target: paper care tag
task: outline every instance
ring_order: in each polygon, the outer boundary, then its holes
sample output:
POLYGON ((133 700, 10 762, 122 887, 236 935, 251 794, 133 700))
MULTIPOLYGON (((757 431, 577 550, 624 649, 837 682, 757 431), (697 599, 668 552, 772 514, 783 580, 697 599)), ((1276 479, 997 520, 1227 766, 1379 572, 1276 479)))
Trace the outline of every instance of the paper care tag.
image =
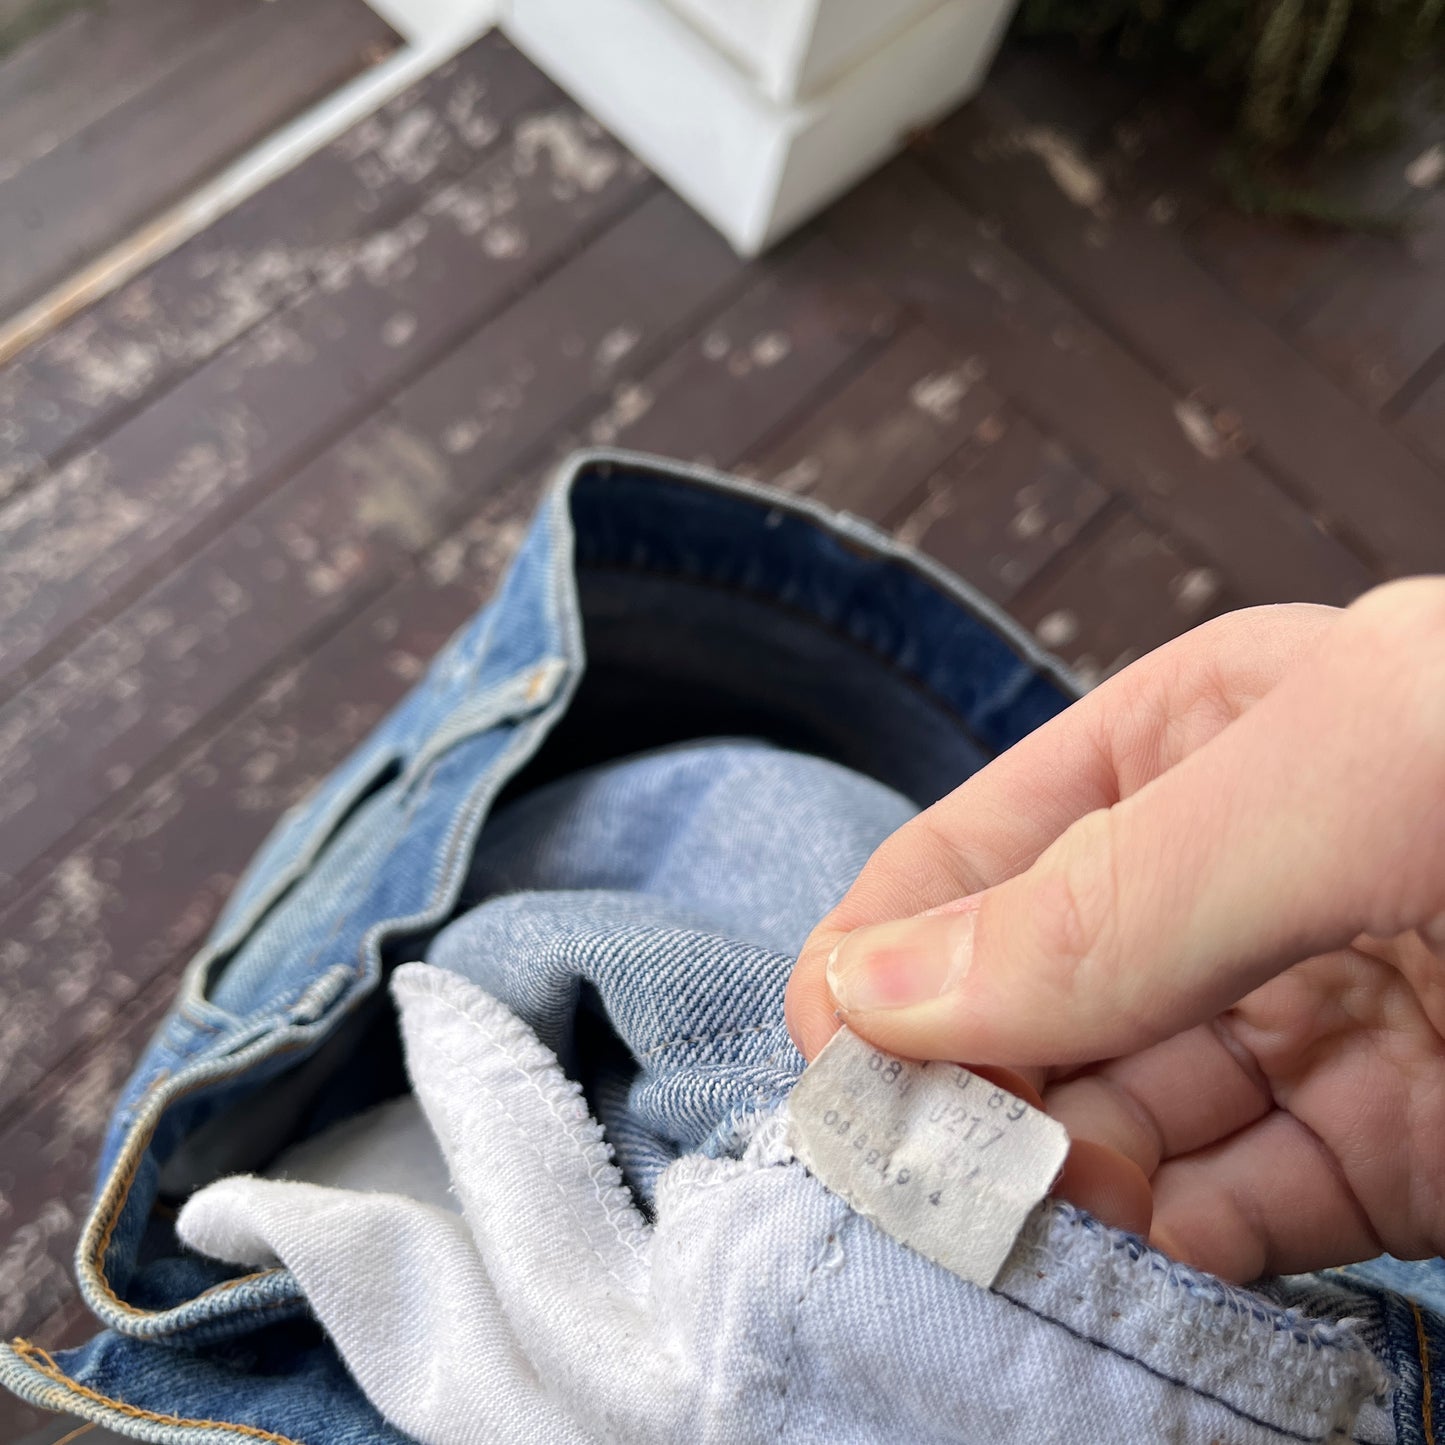
POLYGON ((957 1064, 908 1062, 878 1051, 844 1026, 804 1072, 790 1095, 789 1144, 820 1181, 887 1233, 939 1265, 982 1287, 992 1286, 1030 1211, 1042 1199, 1061 1168, 1070 1143, 1064 1125, 957 1064))

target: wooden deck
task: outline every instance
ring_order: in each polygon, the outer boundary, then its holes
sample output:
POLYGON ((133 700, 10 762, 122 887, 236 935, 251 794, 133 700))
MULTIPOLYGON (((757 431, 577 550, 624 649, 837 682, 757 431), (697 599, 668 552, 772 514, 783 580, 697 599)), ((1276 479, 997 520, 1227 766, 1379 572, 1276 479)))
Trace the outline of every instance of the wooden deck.
POLYGON ((398 37, 360 0, 7 0, 0 8, 0 319, 9 316, 179 200, 250 145, 395 47, 398 37), (7 39, 29 33, 31 26, 46 27, 7 54, 7 39))
MULTIPOLYGON (((355 744, 494 585, 553 463, 579 440, 614 441, 764 476, 881 521, 978 583, 1091 679, 1223 608, 1288 598, 1343 603, 1380 578, 1445 565, 1445 193, 1410 184, 1430 134, 1367 173, 1375 205, 1416 217, 1402 241, 1297 233, 1241 221, 1210 192, 1206 144, 1187 116, 1045 53, 1008 50, 984 94, 765 260, 746 264, 513 51, 492 37, 0 372, 0 1331, 55 1344, 85 1333, 68 1266, 106 1108, 239 870, 277 815, 355 744)), ((10 1439, 38 1421, 5 1404, 0 1433, 10 1439)))

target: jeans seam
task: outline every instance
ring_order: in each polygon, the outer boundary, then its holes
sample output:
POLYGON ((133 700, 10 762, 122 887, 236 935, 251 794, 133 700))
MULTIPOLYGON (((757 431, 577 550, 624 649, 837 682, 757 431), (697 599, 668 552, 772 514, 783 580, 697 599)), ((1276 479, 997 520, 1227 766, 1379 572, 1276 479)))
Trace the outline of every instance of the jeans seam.
POLYGON ((818 1274, 853 1214, 852 1208, 845 1203, 832 1217, 828 1228, 812 1259, 793 1306, 780 1372, 778 1438, 784 1438, 791 1401, 789 1397, 789 1381, 794 1359, 799 1320, 818 1274))
MULTIPOLYGON (((489 1095, 487 1100, 504 1115, 538 1159, 585 1236, 586 1229, 575 1202, 568 1198, 565 1185, 556 1175, 542 1151, 528 1136, 522 1124, 500 1099, 489 1095)), ((588 1173, 596 1199, 618 1243, 640 1262, 637 1241, 626 1234, 608 1206, 601 1184, 589 1169, 588 1173)), ((511 1064, 514 1071, 529 1083, 559 1122, 565 1122, 557 1111, 555 1100, 534 1076, 503 1050, 493 1044, 494 1048, 511 1064)), ((485 1080, 466 1060, 443 1048, 436 1048, 436 1052, 485 1090, 485 1080)), ((615 1266, 593 1245, 591 1250, 608 1277, 629 1297, 635 1289, 619 1277, 615 1266)), ((430 1001, 452 1013, 475 1028, 478 1021, 450 1000, 430 991, 430 1001)))
POLYGON ((48 1352, 26 1340, 16 1338, 11 1344, 12 1351, 44 1377, 82 1397, 125 1415, 183 1428, 199 1428, 234 1432, 275 1445, 304 1445, 300 1440, 258 1427, 239 1423, 159 1413, 101 1394, 64 1373, 48 1352))
MULTIPOLYGON (((1162 1382, 1172 1385, 1220 1407, 1243 1421, 1274 1432, 1284 1438, 1312 1445, 1340 1437, 1333 1431, 1326 1435, 1307 1435, 1258 1416, 1209 1391, 1157 1368, 1141 1358, 1077 1329, 996 1287, 990 1292, 1041 1321, 1058 1327, 1074 1338, 1104 1351, 1127 1363, 1136 1365, 1162 1382)), ((1358 1436, 1346 1436, 1358 1445, 1367 1445, 1358 1436)))
POLYGON ((1421 1413, 1426 1445, 1437 1445, 1433 1427, 1433 1407, 1430 1353, 1423 1315, 1417 1303, 1411 1299, 1410 1304, 1414 1320, 1421 1367, 1421 1413))
MULTIPOLYGON (((1211 1332, 1221 1347, 1234 1348, 1240 1343, 1251 1319, 1277 1333, 1286 1333, 1313 1350, 1343 1354, 1358 1353, 1359 1341, 1339 1337, 1342 1327, 1321 1321, 1307 1321, 1257 1299, 1252 1302, 1219 1280, 1204 1276, 1149 1248, 1144 1242, 1111 1229, 1097 1219, 1058 1201, 1053 1201, 1049 1210, 1096 1244, 1108 1268, 1121 1254, 1133 1263, 1145 1265, 1161 1293, 1156 1302, 1167 1308, 1182 1308, 1180 1300, 1164 1301, 1163 1294, 1181 1294, 1205 1311, 1228 1312, 1234 1319, 1238 1328, 1211 1332)), ((1047 1237, 1027 1240, 1028 1256, 1059 1266, 1069 1255, 1071 1247, 1062 1247, 1047 1237)))
MULTIPOLYGON (((144 1140, 138 1142, 128 1162, 119 1174, 113 1174, 102 1199, 114 1189, 115 1197, 108 1211, 99 1242, 92 1248, 91 1265, 95 1278, 106 1298, 132 1315, 143 1317, 153 1316, 164 1311, 140 1309, 120 1298, 108 1280, 108 1250, 148 1146, 165 1112, 179 1100, 217 1080, 203 1079, 166 1101, 146 1132, 144 1140)), ((285 1269, 269 1267, 209 1287, 185 1304, 209 1297, 221 1296, 248 1282, 284 1275, 285 1269)), ((290 1299, 263 1303, 249 1308, 246 1313, 261 1312, 297 1302, 290 1299)), ((147 1094, 160 1089, 170 1075, 163 1071, 153 1082, 147 1094)), ((91 1225, 82 1233, 79 1248, 84 1249, 91 1225)), ((289 1052, 289 1048, 277 1052, 289 1052)))

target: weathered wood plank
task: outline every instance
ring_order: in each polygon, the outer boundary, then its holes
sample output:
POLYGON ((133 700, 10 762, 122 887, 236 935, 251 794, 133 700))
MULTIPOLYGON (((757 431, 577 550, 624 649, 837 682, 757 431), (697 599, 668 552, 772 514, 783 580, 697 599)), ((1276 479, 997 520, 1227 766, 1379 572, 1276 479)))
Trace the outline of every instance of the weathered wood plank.
POLYGON ((566 107, 521 116, 503 153, 433 194, 402 221, 345 246, 316 293, 288 312, 266 320, 104 440, 0 510, 0 670, 11 676, 53 650, 69 629, 88 619, 92 627, 143 584, 144 575, 189 537, 250 505, 314 451, 362 420, 382 398, 639 200, 653 184, 640 167, 574 109, 566 107))
POLYGON ((1308 311, 1312 304, 1346 273, 1356 238, 1323 229, 1247 216, 1227 204, 1218 204, 1182 230, 1180 238, 1192 257, 1212 276, 1271 325, 1287 329, 1290 318, 1308 311))
POLYGON ((1199 115, 1193 96, 1143 97, 1133 113, 1115 127, 1110 147, 1096 158, 1113 192, 1129 195, 1155 225, 1166 227, 1196 263, 1270 324, 1279 324, 1318 295, 1347 264, 1354 237, 1345 231, 1243 214, 1217 178, 1217 159, 1229 144, 1228 134, 1199 115))
POLYGON ((396 36, 361 0, 306 0, 305 13, 285 4, 259 5, 205 38, 172 72, 0 183, 0 315, 15 310, 135 227, 304 106, 395 48, 396 36))
POLYGON ((644 356, 631 357, 602 410, 549 438, 547 459, 524 468, 468 519, 451 527, 422 563, 422 574, 432 585, 445 586, 495 567, 499 548, 514 547, 547 481, 570 450, 586 444, 613 444, 730 469, 764 450, 768 441, 842 378, 895 323, 896 309, 864 276, 845 269, 831 246, 809 232, 743 273, 762 277, 659 364, 648 366, 644 356))
POLYGON ((494 32, 251 198, 108 298, 31 347, 0 372, 0 498, 41 472, 65 452, 101 433, 274 312, 299 301, 346 261, 349 241, 382 234, 438 186, 474 168, 485 154, 510 135, 509 124, 522 110, 563 103, 552 84, 494 32))
POLYGON ((1445 369, 1441 369, 1401 414, 1399 425, 1439 462, 1445 463, 1445 369))
POLYGON ((1001 601, 1011 598, 1104 504, 1108 495, 1056 443, 1046 440, 986 382, 980 358, 915 324, 902 331, 844 385, 807 412, 801 424, 772 440, 761 455, 747 459, 742 471, 865 516, 929 553, 1001 601))
POLYGON ((614 392, 612 406, 586 429, 585 440, 626 446, 725 467, 733 466, 751 443, 781 425, 865 349, 890 331, 898 317, 895 305, 825 239, 811 233, 755 269, 760 278, 743 297, 652 374, 614 392))
POLYGON ((478 496, 483 480, 519 463, 523 452, 560 428, 582 420, 575 408, 587 400, 590 416, 641 368, 657 364, 698 321, 724 303, 747 274, 747 268, 684 203, 667 191, 644 203, 579 258, 495 322, 475 334, 396 397, 392 409, 399 425, 430 448, 452 477, 456 496, 478 496))
POLYGON ((1314 307, 1291 329, 1300 346, 1367 407, 1377 412, 1389 407, 1415 375, 1445 347, 1445 192, 1414 209, 1411 228, 1398 238, 1363 236, 1357 239, 1349 263, 1314 307))
MULTIPOLYGON (((1083 113, 1071 136, 1116 191, 1133 191, 1158 224, 1170 226, 1194 260, 1266 321, 1287 330, 1351 277, 1363 235, 1346 220, 1338 227, 1243 214, 1217 176, 1217 162, 1230 140, 1217 115, 1212 121, 1207 98, 1172 85, 1168 92, 1139 78, 1136 106, 1116 124, 1106 146, 1083 113)), ((1442 136, 1442 122, 1427 83, 1406 106, 1408 117, 1398 144, 1343 153, 1327 147, 1310 162, 1289 169, 1274 183, 1308 196, 1340 217, 1382 220, 1406 217, 1422 197, 1411 163, 1442 136)), ((1037 93, 1007 98, 1030 119, 1047 119, 1051 101, 1037 93)), ((1079 83, 1064 73, 1053 82, 1068 91, 1079 83)))
POLYGON ((932 476, 880 520, 902 540, 917 546, 1007 607, 1044 567, 1067 548, 1108 503, 1108 494, 1055 442, 1042 436, 1026 418, 1005 403, 978 422, 966 443, 932 476))
POLYGON ((0 180, 9 180, 27 165, 135 95, 148 90, 180 64, 211 35, 267 0, 111 0, 105 4, 86 4, 0 62, 0 180))
MULTIPOLYGON (((491 360, 462 348, 417 386, 408 428, 405 397, 382 424, 406 435, 405 453, 424 446, 438 459, 452 455, 462 477, 456 495, 473 497, 467 517, 448 523, 413 578, 389 592, 394 616, 424 617, 437 607, 453 617, 455 588, 479 596, 519 535, 551 464, 527 456, 530 436, 549 454, 599 430, 632 445, 631 427, 652 417, 648 441, 682 453, 692 431, 682 402, 697 389, 697 358, 707 361, 708 394, 729 419, 723 464, 758 442, 867 346, 888 303, 862 279, 847 288, 828 272, 826 242, 794 245, 769 276, 658 365, 645 335, 624 351, 598 299, 583 303, 583 292, 597 290, 601 272, 575 272, 577 308, 547 341, 555 360, 534 352, 539 377, 552 368, 573 369, 579 396, 593 399, 567 435, 530 396, 507 412, 509 430, 475 433, 468 450, 448 453, 444 440, 482 384, 472 363, 508 368, 525 352, 503 344, 507 316, 495 324, 491 360), (728 367, 702 345, 720 326, 737 339, 736 351, 751 358, 759 337, 787 336, 787 355, 773 338, 762 348, 771 366, 728 367), (657 404, 641 413, 625 399, 644 388, 657 404)), ((10 1001, 0 1020, 0 1111, 21 1109, 26 1091, 104 1022, 117 1000, 133 996, 193 946, 224 890, 257 840, 252 829, 235 825, 227 810, 242 805, 228 790, 248 788, 244 812, 288 800, 275 757, 257 762, 231 730, 199 761, 150 785, 101 836, 54 861, 0 925, 0 996, 10 1001), (208 779, 199 792, 183 780, 208 779)), ((620 226, 614 232, 612 286, 635 325, 645 287, 659 288, 658 306, 680 310, 680 286, 698 286, 711 263, 717 285, 742 268, 676 199, 664 195, 649 204, 655 237, 650 247, 620 226)), ((356 670, 375 646, 370 620, 350 620, 314 655, 297 665, 292 693, 311 687, 337 707, 376 685, 356 670)), ((400 672, 414 678, 422 666, 414 649, 406 649, 400 672)), ((251 752, 287 756, 276 742, 258 742, 251 752)), ((532 325, 557 315, 555 307, 536 307, 532 325)), ((336 732, 336 722, 317 717, 306 725, 336 732)), ((287 690, 273 688, 279 708, 289 707, 287 690)), ((289 747, 313 742, 303 732, 289 747)))
MULTIPOLYGON (((1440 236, 1445 217, 1438 192, 1438 156, 1445 129, 1435 105, 1422 94, 1397 142, 1350 156, 1329 153, 1291 183, 1335 205, 1342 216, 1399 220, 1404 234, 1393 239, 1343 225, 1338 228, 1242 214, 1215 180, 1213 162, 1226 138, 1201 120, 1187 97, 1139 93, 1124 114, 1109 95, 1092 96, 1085 78, 1091 67, 1063 58, 1015 50, 1013 68, 1021 77, 1013 85, 987 85, 980 111, 1005 118, 1005 150, 1030 151, 1067 179, 1100 182, 1105 222, 1117 217, 1121 203, 1145 214, 1199 265, 1281 335, 1290 338, 1372 411, 1386 405, 1445 339, 1440 236)), ((977 161, 997 160, 998 137, 977 141, 977 161)))
POLYGON ((766 480, 877 521, 889 515, 972 436, 976 427, 1001 406, 1001 398, 983 378, 986 369, 980 359, 961 346, 946 343, 918 324, 907 327, 845 385, 808 413, 802 424, 776 440, 761 457, 749 459, 748 471, 766 480))
POLYGON ((68 832, 157 761, 174 742, 315 630, 380 588, 474 499, 555 429, 607 394, 622 364, 657 360, 669 338, 709 309, 744 268, 716 235, 673 194, 659 192, 451 353, 383 412, 343 438, 0 709, 0 881, 39 865, 68 832))
MULTIPOLYGON (((1055 65, 1046 85, 987 89, 982 110, 1028 117, 1029 125, 1006 125, 1013 149, 1029 149, 1063 174, 1078 160, 1109 192, 1102 203, 1104 225, 1086 232, 1086 239, 1100 241, 1122 210, 1144 215, 1165 236, 1155 244, 1182 248, 1193 261, 1282 337, 1289 339, 1372 412, 1388 406, 1445 339, 1441 240, 1445 216, 1438 193, 1438 158, 1445 131, 1437 106, 1420 96, 1398 141, 1351 156, 1325 154, 1289 182, 1348 216, 1399 221, 1404 233, 1395 239, 1344 225, 1334 227, 1242 214, 1213 177, 1213 160, 1226 140, 1193 115, 1187 98, 1146 96, 1104 136, 1087 103, 1067 99, 1081 88, 1066 66, 1055 65)), ((980 141, 977 161, 997 159, 997 144, 980 141)))
POLYGON ((1209 617, 1240 604, 1215 570, 1186 554, 1147 525, 1126 506, 1116 503, 1098 517, 1084 538, 1014 600, 1011 609, 1044 645, 1066 661, 1086 685, 1091 685, 1209 617))
POLYGON ((1371 584, 1372 572, 1247 459, 1235 454, 1189 396, 1164 382, 1098 328, 1070 300, 981 230, 970 212, 905 159, 891 164, 833 209, 826 221, 829 232, 937 328, 983 358, 989 380, 1042 428, 1068 447, 1109 490, 1128 494, 1145 518, 1210 559, 1244 600, 1259 601, 1292 597, 1343 602, 1371 584))
MULTIPOLYGON (((629 356, 602 409, 547 438, 546 459, 523 468, 500 492, 527 499, 512 514, 529 515, 547 480, 569 452, 584 445, 609 444, 746 472, 745 458, 762 453, 770 440, 836 386, 897 322, 897 308, 863 275, 845 264, 830 244, 810 230, 740 273, 753 284, 655 366, 640 352, 629 356)), ((500 504, 489 500, 476 514, 451 527, 422 564, 424 573, 439 585, 492 565, 500 535, 520 536, 520 524, 508 523, 499 535, 500 504)), ((433 424, 448 428, 460 409, 464 415, 458 439, 475 432, 479 415, 464 413, 477 389, 462 374, 459 385, 438 390, 427 401, 433 424)), ((579 349, 564 337, 567 350, 579 349)))
POLYGON ((1203 421, 1196 433, 1207 445, 1247 449, 1309 507, 1327 529, 1358 539, 1387 574, 1445 566, 1445 497, 1438 474, 1302 358, 1294 348, 1195 264, 1166 226, 1150 218, 1134 195, 1085 192, 1016 141, 1025 120, 999 103, 968 108, 941 129, 929 161, 971 207, 999 218, 1004 239, 1175 387, 1203 421), (1372 479, 1367 493, 1359 486, 1362 476, 1372 479))
POLYGON ((0 55, 9 54, 28 44, 33 43, 72 17, 75 11, 86 4, 88 0, 0 0, 0 55))
POLYGON ((69 1072, 50 1081, 49 1087, 30 1100, 29 1113, 0 1136, 0 1211, 9 1227, 0 1251, 0 1327, 7 1337, 27 1332, 70 1305, 76 1297, 70 1266, 75 1241, 84 1219, 99 1148, 109 1110, 134 1065, 141 1048, 170 1004, 167 994, 158 991, 111 1013, 111 1027, 69 1072))
MULTIPOLYGON (((522 470, 504 493, 528 499, 521 514, 528 514, 556 466, 579 445, 612 444, 746 472, 745 458, 763 454, 769 442, 839 383, 896 323, 896 308, 865 276, 845 266, 832 246, 810 231, 743 271, 754 283, 657 366, 638 355, 611 388, 608 404, 580 423, 549 437, 547 460, 522 470)), ((425 560, 423 572, 440 585, 491 566, 499 540, 499 504, 490 501, 472 517, 451 528, 425 560)), ((509 522, 515 541, 521 525, 509 522)))
POLYGON ((1229 285, 1240 281, 1240 295, 1280 290, 1280 283, 1293 272, 1299 290, 1283 309, 1262 311, 1269 319, 1297 323, 1340 285, 1348 286, 1357 266, 1370 272, 1373 245, 1366 231, 1371 223, 1394 222, 1409 228, 1418 209, 1428 203, 1435 180, 1429 174, 1437 163, 1435 152, 1445 140, 1445 115, 1439 107, 1435 81, 1425 66, 1414 94, 1405 98, 1399 131, 1388 144, 1336 151, 1328 147, 1286 183, 1343 219, 1339 227, 1273 226, 1259 220, 1221 212, 1190 244, 1195 255, 1229 285))
POLYGON ((7 1391, 0 1399, 0 1437, 8 1441, 15 1441, 22 1445, 32 1445, 36 1435, 61 1417, 47 1412, 41 1412, 7 1391))

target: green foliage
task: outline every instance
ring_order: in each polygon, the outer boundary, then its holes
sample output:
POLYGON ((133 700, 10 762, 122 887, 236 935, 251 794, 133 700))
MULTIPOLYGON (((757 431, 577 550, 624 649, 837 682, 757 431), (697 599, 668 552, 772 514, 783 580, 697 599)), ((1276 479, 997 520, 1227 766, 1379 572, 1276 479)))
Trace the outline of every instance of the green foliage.
POLYGON ((1402 95, 1428 65, 1445 57, 1445 0, 1023 0, 1019 24, 1024 34, 1071 37, 1152 66, 1184 65, 1234 103, 1238 142, 1254 155, 1277 155, 1292 149, 1382 140, 1397 121, 1402 95))

